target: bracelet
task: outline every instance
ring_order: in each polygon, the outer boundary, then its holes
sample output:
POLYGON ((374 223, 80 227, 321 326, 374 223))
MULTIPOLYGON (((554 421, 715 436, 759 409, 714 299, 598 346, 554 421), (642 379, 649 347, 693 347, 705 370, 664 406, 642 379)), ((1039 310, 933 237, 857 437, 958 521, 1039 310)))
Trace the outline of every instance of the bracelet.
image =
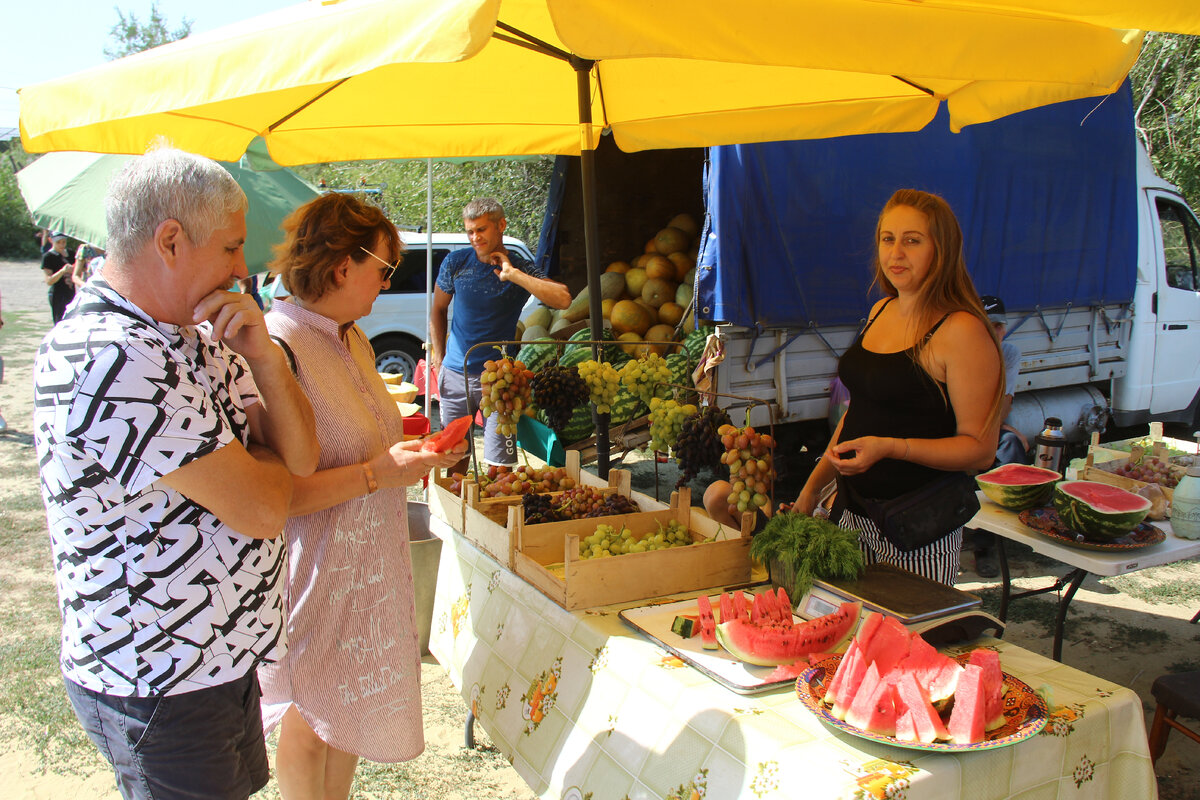
POLYGON ((366 482, 368 495, 376 492, 379 487, 372 468, 368 462, 363 462, 362 465, 363 474, 366 482))
POLYGON ((909 440, 906 438, 902 439, 905 445, 905 450, 903 456, 898 460, 906 460, 909 454, 909 440))

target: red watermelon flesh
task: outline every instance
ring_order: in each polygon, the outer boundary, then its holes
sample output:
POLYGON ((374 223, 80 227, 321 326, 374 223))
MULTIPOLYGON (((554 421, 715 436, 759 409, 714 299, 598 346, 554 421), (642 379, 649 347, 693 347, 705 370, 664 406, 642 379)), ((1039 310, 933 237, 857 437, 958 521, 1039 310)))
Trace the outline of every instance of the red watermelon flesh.
POLYGON ((983 668, 968 663, 959 679, 957 688, 954 695, 954 704, 948 727, 951 741, 958 744, 967 744, 983 741, 985 729, 985 694, 983 686, 983 668))
POLYGON ((796 680, 802 672, 809 668, 809 664, 806 660, 802 659, 792 664, 779 665, 771 672, 762 679, 766 682, 770 682, 786 680, 796 680))
POLYGON ((730 593, 726 592, 721 594, 719 603, 720 615, 720 620, 723 622, 733 619, 735 615, 733 598, 730 593))
POLYGON ((968 663, 980 667, 983 671, 983 682, 985 730, 990 731, 1001 727, 1005 724, 1003 694, 1003 676, 998 652, 980 648, 972 651, 968 663))
POLYGON ((779 621, 779 617, 775 595, 772 588, 768 588, 757 596, 755 600, 761 603, 762 615, 764 621, 769 623, 779 621))
POLYGON ((740 591, 733 592, 733 599, 734 617, 749 622, 750 620, 750 610, 744 593, 740 591))
POLYGON ((838 719, 844 719, 865 678, 868 666, 859 649, 844 657, 835 676, 837 683, 835 694, 828 700, 832 705, 831 714, 838 719))
POLYGON ((940 653, 930 645, 918 634, 914 634, 910 641, 910 652, 896 667, 902 671, 913 675, 919 685, 933 703, 939 703, 953 696, 962 667, 953 659, 940 653))
POLYGON ((847 716, 847 722, 861 729, 886 736, 895 736, 897 713, 895 702, 895 687, 890 681, 881 678, 870 692, 860 691, 860 696, 868 697, 867 702, 861 706, 857 697, 847 716))
POLYGON ((842 684, 844 683, 845 677, 851 670, 852 659, 859 658, 859 649, 857 639, 853 639, 833 675, 828 677, 823 700, 827 705, 832 705, 842 684))
POLYGON ((890 616, 884 618, 864 651, 864 656, 868 662, 875 664, 881 674, 887 674, 909 653, 911 633, 897 620, 890 616))
POLYGON ((877 612, 869 611, 864 614, 863 619, 855 636, 855 640, 859 643, 860 648, 865 649, 870 643, 875 634, 882 623, 883 615, 877 612))
POLYGON ((788 595, 783 587, 777 587, 776 598, 781 610, 786 617, 790 618, 793 612, 793 605, 788 595))
POLYGON ((702 648, 712 650, 719 649, 716 637, 716 624, 710 600, 707 595, 700 595, 697 599, 700 622, 700 630, 702 648))
MULTIPOLYGON (((898 710, 903 709, 914 725, 915 738, 906 741, 918 741, 924 743, 930 743, 939 739, 949 739, 949 735, 940 717, 931 704, 928 696, 921 687, 913 674, 902 672, 896 682, 898 710)), ((898 725, 897 738, 901 738, 898 725)))
POLYGON ((762 624, 766 619, 764 608, 763 594, 753 595, 753 599, 750 606, 750 623, 756 625, 762 624))
POLYGON ((869 711, 873 695, 882 682, 878 671, 874 664, 867 664, 860 684, 855 692, 847 698, 847 708, 844 718, 847 722, 861 728, 864 727, 858 722, 866 719, 869 715, 869 711))
POLYGON ((915 723, 909 710, 905 708, 898 713, 896 721, 895 732, 895 738, 901 741, 917 742, 921 741, 915 723))

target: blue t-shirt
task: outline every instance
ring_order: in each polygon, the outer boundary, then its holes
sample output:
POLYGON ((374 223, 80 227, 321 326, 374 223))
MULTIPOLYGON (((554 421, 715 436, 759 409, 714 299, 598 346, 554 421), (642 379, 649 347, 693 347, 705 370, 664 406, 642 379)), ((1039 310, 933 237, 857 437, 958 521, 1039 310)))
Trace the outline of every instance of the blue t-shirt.
MULTIPOLYGON (((496 267, 479 261, 473 249, 468 247, 451 252, 441 264, 436 285, 454 298, 453 311, 443 364, 456 372, 462 370, 464 355, 471 346, 480 342, 509 340, 514 337, 521 310, 529 296, 529 292, 512 282, 501 282, 494 272, 496 267)), ((496 349, 480 347, 471 352, 467 369, 469 373, 481 372, 486 361, 498 357, 496 349)), ((508 251, 509 258, 514 267, 534 277, 545 279, 546 274, 513 251, 508 251)))

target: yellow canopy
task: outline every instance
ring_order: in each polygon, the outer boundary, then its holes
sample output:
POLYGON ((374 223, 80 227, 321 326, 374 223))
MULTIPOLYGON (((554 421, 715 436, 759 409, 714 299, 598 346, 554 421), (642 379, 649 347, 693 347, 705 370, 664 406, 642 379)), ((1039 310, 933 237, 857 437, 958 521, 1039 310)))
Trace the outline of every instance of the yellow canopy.
POLYGON ((264 136, 273 159, 282 164, 376 158, 581 153, 606 129, 624 151, 919 129, 934 116, 938 102, 946 99, 955 129, 1049 102, 1105 94, 1115 89, 1138 56, 1142 35, 1137 27, 1200 33, 1200 2, 1172 0, 1091 0, 772 0, 653 2, 586 0, 347 0, 306 3, 21 90, 21 130, 26 149, 140 153, 158 137, 218 159, 236 160, 255 136, 264 136), (591 126, 581 126, 573 56, 596 62, 576 64, 589 72, 591 126))

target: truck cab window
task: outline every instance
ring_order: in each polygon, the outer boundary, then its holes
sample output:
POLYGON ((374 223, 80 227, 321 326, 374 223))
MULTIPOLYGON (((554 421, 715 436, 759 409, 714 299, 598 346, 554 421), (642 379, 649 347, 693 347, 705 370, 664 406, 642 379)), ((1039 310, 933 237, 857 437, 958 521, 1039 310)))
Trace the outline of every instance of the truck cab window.
POLYGON ((1200 257, 1200 228, 1189 211, 1176 203, 1161 197, 1156 199, 1164 252, 1164 260, 1168 286, 1193 291, 1200 289, 1200 281, 1197 274, 1198 261, 1200 257))
MULTIPOLYGON (((382 293, 386 294, 424 293, 427 288, 426 278, 427 249, 413 247, 405 253, 399 266, 392 278, 388 289, 382 293)), ((433 278, 435 282, 442 262, 450 251, 448 248, 434 248, 434 257, 433 278)))

